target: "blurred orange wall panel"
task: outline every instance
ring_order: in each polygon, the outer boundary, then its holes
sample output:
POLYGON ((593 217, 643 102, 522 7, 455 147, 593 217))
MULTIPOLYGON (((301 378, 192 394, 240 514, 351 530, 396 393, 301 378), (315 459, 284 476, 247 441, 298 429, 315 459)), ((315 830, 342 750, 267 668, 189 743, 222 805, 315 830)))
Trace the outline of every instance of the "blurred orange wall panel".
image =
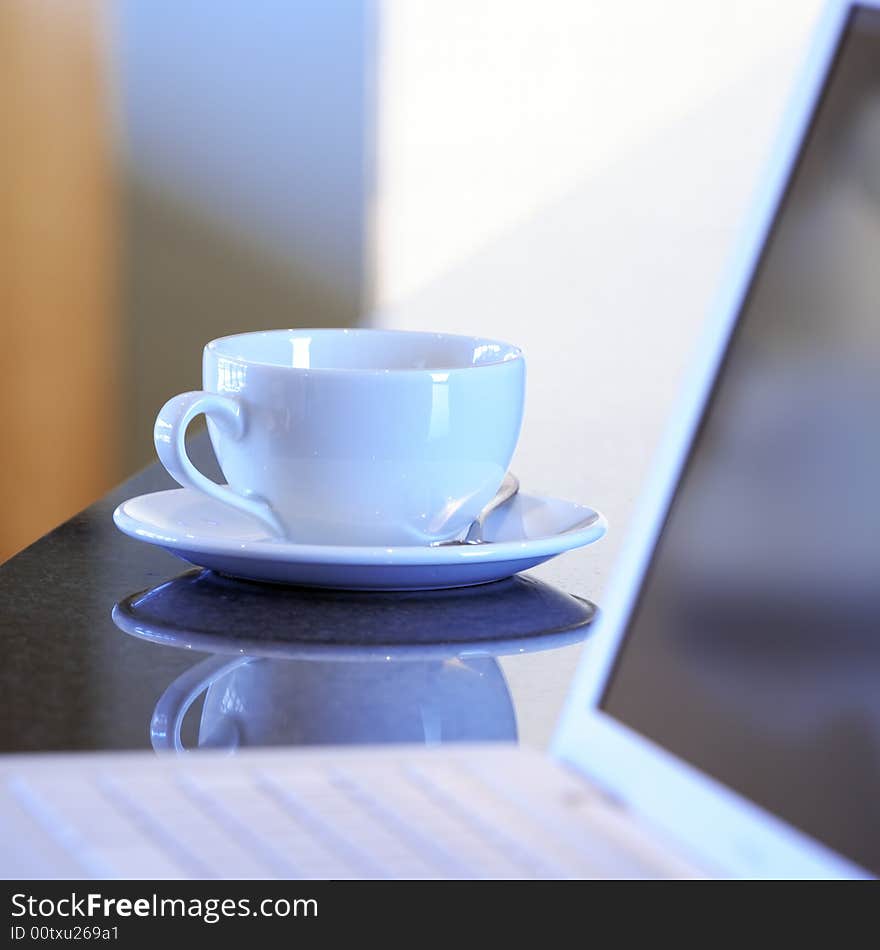
POLYGON ((119 319, 115 299, 115 219, 110 128, 103 36, 104 5, 94 0, 3 0, 0 7, 0 297, 0 560, 6 558, 101 495, 118 476, 118 412, 119 319))

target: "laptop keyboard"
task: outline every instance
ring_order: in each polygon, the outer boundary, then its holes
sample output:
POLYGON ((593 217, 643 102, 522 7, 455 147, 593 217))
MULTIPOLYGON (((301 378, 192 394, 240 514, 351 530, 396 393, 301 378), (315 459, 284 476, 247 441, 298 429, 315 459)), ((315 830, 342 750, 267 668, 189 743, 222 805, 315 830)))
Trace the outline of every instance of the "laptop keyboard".
POLYGON ((530 771, 520 763, 514 775, 472 756, 457 758, 446 754, 376 761, 367 756, 293 761, 282 756, 227 760, 220 768, 126 768, 107 764, 86 770, 67 769, 62 782, 49 770, 5 769, 0 814, 18 813, 6 834, 12 849, 28 848, 40 834, 47 839, 28 854, 33 865, 43 858, 48 876, 114 878, 408 878, 559 878, 656 876, 657 866, 647 858, 643 838, 613 815, 614 809, 575 779, 561 799, 558 774, 545 789, 522 790, 530 771))

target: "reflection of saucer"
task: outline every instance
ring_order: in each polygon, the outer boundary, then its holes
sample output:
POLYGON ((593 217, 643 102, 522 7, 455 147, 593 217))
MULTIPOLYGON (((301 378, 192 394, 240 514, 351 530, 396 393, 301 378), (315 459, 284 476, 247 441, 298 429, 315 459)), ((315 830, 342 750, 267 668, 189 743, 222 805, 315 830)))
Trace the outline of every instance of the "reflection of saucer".
POLYGON ((488 517, 483 532, 487 545, 360 547, 298 544, 274 539, 250 517, 189 489, 177 489, 135 497, 125 502, 114 511, 114 523, 130 537, 165 548, 188 562, 232 576, 313 587, 384 590, 425 590, 482 584, 505 578, 533 567, 564 552, 593 543, 606 533, 605 519, 593 509, 558 499, 520 493, 488 517))
POLYGON ((169 685, 156 704, 150 728, 154 749, 184 751, 183 728, 188 709, 204 696, 197 744, 231 751, 244 746, 379 742, 515 741, 517 721, 503 675, 494 657, 557 648, 582 641, 597 610, 593 605, 536 579, 520 576, 478 587, 416 592, 357 592, 289 588, 231 579, 206 571, 189 571, 166 583, 123 599, 113 609, 113 621, 125 632, 160 644, 215 654, 193 665, 169 685))
POLYGON ((128 634, 167 645, 213 653, 294 659, 351 660, 427 659, 460 656, 494 656, 550 649, 582 641, 597 611, 594 605, 534 578, 518 576, 489 585, 441 591, 364 593, 275 587, 226 578, 207 571, 190 571, 160 586, 124 598, 113 609, 114 623, 128 634))

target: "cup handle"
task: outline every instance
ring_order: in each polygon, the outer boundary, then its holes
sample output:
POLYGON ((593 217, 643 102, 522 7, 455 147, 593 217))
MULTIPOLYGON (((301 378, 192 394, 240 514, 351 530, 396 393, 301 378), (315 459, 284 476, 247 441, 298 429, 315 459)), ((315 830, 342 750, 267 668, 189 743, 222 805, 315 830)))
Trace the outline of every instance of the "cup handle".
POLYGON ((217 680, 252 661, 253 657, 210 656, 187 670, 169 685, 156 704, 150 726, 151 744, 157 753, 175 752, 180 753, 188 751, 182 743, 181 730, 186 715, 195 700, 217 680))
POLYGON ((205 413, 226 435, 238 441, 246 432, 246 416, 241 401, 233 396, 196 391, 173 396, 160 410, 154 426, 154 443, 160 460, 167 471, 180 485, 197 491, 256 518, 276 537, 285 538, 286 533, 276 513, 266 501, 253 493, 237 491, 229 486, 216 483, 199 471, 188 457, 185 441, 187 428, 194 418, 205 413))

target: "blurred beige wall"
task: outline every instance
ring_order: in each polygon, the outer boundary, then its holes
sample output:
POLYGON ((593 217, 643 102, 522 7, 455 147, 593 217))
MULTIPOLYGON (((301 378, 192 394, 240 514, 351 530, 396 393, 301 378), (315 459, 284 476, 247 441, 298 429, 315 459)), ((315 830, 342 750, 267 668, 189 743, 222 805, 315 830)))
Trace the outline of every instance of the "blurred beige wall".
POLYGON ((5 0, 0 5, 0 210, 0 281, 2 412, 2 448, 0 468, 0 560, 7 557, 103 493, 119 477, 119 427, 118 328, 115 305, 115 222, 100 5, 92 0, 5 0))

